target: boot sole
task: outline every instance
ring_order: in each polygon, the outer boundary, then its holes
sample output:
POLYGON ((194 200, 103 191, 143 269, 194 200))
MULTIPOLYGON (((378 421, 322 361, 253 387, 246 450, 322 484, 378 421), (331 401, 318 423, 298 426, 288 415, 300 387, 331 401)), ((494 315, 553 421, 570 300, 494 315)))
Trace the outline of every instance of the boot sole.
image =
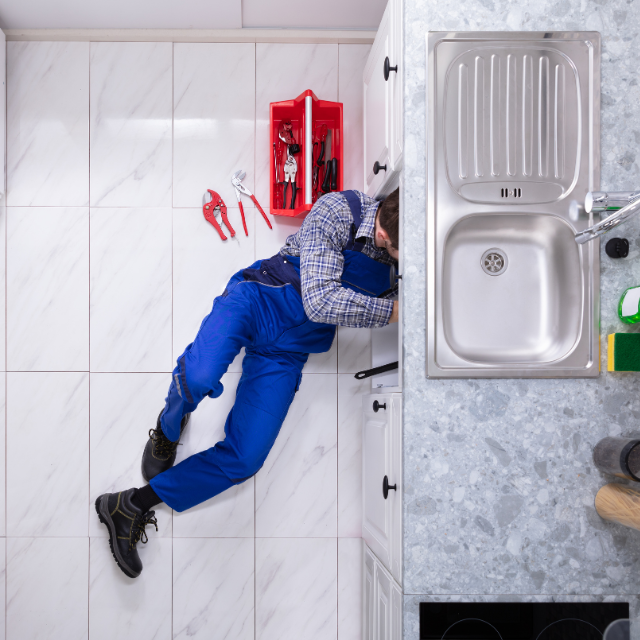
POLYGON ((100 522, 108 528, 109 534, 109 543, 112 554, 118 566, 127 577, 134 578, 138 577, 141 573, 132 571, 126 564, 119 551, 117 545, 113 543, 117 538, 114 524, 108 509, 108 497, 105 495, 98 497, 95 503, 95 506, 100 522))

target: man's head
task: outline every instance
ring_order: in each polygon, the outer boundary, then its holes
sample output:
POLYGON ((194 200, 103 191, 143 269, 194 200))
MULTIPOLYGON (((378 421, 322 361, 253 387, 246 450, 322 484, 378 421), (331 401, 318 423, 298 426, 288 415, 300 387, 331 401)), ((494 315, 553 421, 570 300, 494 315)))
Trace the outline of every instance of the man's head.
POLYGON ((385 248, 391 257, 397 260, 399 253, 399 189, 396 190, 389 194, 379 207, 376 215, 374 240, 376 247, 385 248))

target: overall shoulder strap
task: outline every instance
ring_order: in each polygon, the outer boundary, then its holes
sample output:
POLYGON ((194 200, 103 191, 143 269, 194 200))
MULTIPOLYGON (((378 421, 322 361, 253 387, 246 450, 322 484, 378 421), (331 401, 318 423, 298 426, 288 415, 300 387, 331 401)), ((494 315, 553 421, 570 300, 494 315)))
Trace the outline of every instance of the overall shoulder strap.
POLYGON ((342 191, 341 193, 346 199, 352 214, 353 220, 349 241, 345 249, 360 251, 362 247, 362 243, 356 243, 356 235, 362 220, 362 211, 360 199, 356 192, 352 190, 342 191))
POLYGON ((341 192, 344 197, 346 198, 352 214, 356 230, 358 229, 361 223, 362 216, 362 212, 360 199, 356 192, 351 190, 341 192))

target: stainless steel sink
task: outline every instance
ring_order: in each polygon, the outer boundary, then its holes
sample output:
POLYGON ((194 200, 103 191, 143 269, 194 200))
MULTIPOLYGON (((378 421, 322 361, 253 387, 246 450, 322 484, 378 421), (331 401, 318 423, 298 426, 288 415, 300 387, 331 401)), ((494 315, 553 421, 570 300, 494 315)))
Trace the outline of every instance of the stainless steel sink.
POLYGON ((582 377, 598 375, 599 249, 597 242, 579 246, 573 236, 593 222, 580 206, 587 192, 599 187, 599 69, 600 39, 598 33, 508 33, 429 33, 428 38, 429 59, 427 261, 427 374, 431 377, 582 377))

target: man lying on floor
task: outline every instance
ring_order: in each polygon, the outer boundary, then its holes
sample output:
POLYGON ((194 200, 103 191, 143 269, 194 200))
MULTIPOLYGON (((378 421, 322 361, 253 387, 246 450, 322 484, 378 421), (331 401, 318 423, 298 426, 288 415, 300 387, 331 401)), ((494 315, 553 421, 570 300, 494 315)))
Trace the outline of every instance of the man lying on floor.
POLYGON ((310 354, 329 351, 338 325, 358 328, 381 327, 398 320, 397 302, 380 295, 389 293, 390 266, 398 259, 399 194, 397 189, 381 203, 357 191, 334 192, 319 198, 297 233, 288 238, 285 245, 275 257, 257 262, 232 276, 223 294, 215 299, 211 313, 204 319, 195 339, 178 359, 164 407, 146 445, 142 456, 142 474, 148 485, 98 496, 95 507, 101 522, 108 528, 110 546, 119 568, 132 579, 140 575, 143 567, 136 548, 138 541, 146 542, 145 525, 158 525, 152 508, 163 502, 181 513, 252 477, 259 471, 274 443, 301 382, 303 367, 310 354), (243 346, 246 350, 235 402, 225 422, 225 439, 211 448, 191 456, 174 466, 179 439, 192 413, 205 396, 216 398, 223 392, 222 377, 243 346))

